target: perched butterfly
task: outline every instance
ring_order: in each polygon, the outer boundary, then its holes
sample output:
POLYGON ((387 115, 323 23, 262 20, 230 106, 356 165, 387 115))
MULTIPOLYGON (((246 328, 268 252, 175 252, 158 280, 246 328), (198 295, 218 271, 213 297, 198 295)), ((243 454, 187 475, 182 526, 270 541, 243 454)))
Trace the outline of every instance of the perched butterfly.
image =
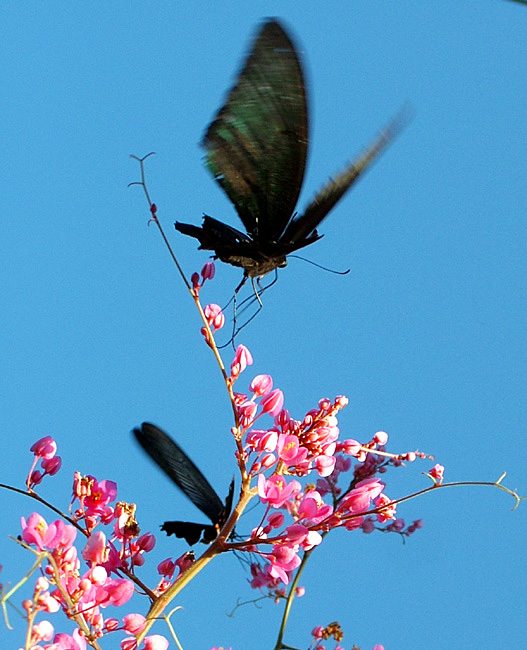
POLYGON ((144 450, 154 461, 176 484, 191 501, 196 506, 209 518, 212 524, 202 524, 179 521, 166 521, 160 529, 171 535, 185 539, 188 544, 192 545, 198 542, 209 543, 214 540, 231 512, 234 487, 234 478, 231 483, 228 495, 224 506, 218 495, 198 468, 176 443, 164 432, 154 425, 146 422, 133 430, 136 439, 144 450))
POLYGON ((271 19, 263 24, 234 86, 230 92, 226 102, 208 128, 202 142, 206 155, 206 164, 233 204, 246 230, 246 234, 205 214, 202 227, 176 222, 175 229, 200 241, 200 249, 212 250, 221 261, 244 268, 244 279, 258 277, 285 265, 287 255, 322 238, 316 229, 330 211, 400 129, 402 118, 397 116, 368 148, 356 159, 350 163, 322 188, 300 216, 294 210, 303 182, 308 146, 308 120, 305 83, 298 54, 289 36, 277 20, 271 19))

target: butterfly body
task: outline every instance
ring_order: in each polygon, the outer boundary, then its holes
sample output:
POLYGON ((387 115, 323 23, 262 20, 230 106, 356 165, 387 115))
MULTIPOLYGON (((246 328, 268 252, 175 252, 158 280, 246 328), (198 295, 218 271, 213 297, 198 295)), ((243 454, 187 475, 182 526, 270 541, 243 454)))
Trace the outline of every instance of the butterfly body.
POLYGON ((245 276, 254 278, 286 265, 289 254, 313 243, 322 237, 316 229, 334 206, 393 137, 401 124, 397 117, 358 158, 349 163, 333 178, 324 185, 301 215, 295 211, 305 172, 308 147, 308 114, 304 77, 297 51, 289 35, 278 21, 270 19, 261 27, 235 85, 228 95, 226 102, 206 131, 202 144, 206 152, 205 163, 233 204, 245 228, 246 234, 205 214, 201 227, 176 221, 175 227, 179 232, 198 239, 201 249, 214 251, 214 256, 222 261, 244 269, 245 276))
MULTIPOLYGON (((301 246, 287 245, 284 241, 260 242, 206 214, 201 227, 185 224, 177 223, 178 231, 196 238, 200 241, 200 249, 215 250, 215 257, 226 263, 243 268, 248 277, 262 276, 275 269, 286 266, 287 262, 286 258, 289 253, 301 246)), ((306 246, 321 237, 316 234, 302 245, 306 246)))

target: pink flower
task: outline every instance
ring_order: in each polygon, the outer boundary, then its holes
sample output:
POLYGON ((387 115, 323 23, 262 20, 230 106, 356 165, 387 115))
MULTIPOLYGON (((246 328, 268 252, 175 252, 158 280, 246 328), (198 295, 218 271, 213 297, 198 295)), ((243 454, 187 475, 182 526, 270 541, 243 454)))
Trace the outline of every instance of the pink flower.
POLYGON ((307 538, 304 541, 301 546, 304 551, 308 551, 316 546, 320 545, 323 539, 321 535, 318 531, 309 531, 307 538))
POLYGON ((382 482, 374 478, 370 478, 359 482, 355 488, 348 493, 340 503, 338 508, 339 512, 346 511, 355 514, 368 511, 371 501, 380 495, 385 486, 382 482))
POLYGON ((142 551, 146 552, 150 552, 155 547, 156 543, 156 539, 154 535, 150 533, 145 533, 137 539, 137 544, 142 551))
POLYGON ((107 581, 108 575, 106 569, 102 566, 96 565, 89 571, 87 575, 90 581, 94 585, 103 585, 107 581))
POLYGON ((256 452, 273 452, 276 448, 278 440, 278 432, 273 430, 266 431, 253 429, 247 433, 246 440, 247 444, 256 452))
POLYGON ((268 517, 268 522, 271 529, 274 528, 278 528, 282 526, 284 522, 285 518, 283 513, 277 513, 271 513, 268 517))
POLYGON ((305 552, 306 551, 321 543, 322 539, 321 535, 315 531, 309 531, 309 529, 300 524, 294 524, 286 528, 287 534, 286 541, 293 546, 301 546, 305 552))
POLYGON ((97 600, 101 607, 105 607, 109 605, 120 606, 127 602, 132 596, 134 592, 134 586, 132 582, 127 579, 117 579, 109 580, 97 590, 97 600))
POLYGON ((351 467, 351 458, 346 458, 339 454, 336 458, 335 471, 339 473, 348 472, 351 467))
POLYGON ((168 640, 164 637, 156 634, 157 635, 150 635, 145 637, 143 641, 145 650, 165 650, 168 648, 169 644, 168 640))
POLYGON ((84 505, 89 516, 103 512, 108 503, 114 501, 117 495, 117 485, 114 481, 106 480, 98 481, 92 477, 88 477, 92 479, 91 488, 89 492, 84 499, 84 505))
POLYGON ((331 402, 332 401, 327 398, 324 398, 320 399, 318 404, 321 411, 328 411, 331 407, 332 406, 331 402))
POLYGON ((73 631, 73 635, 62 633, 55 635, 53 644, 44 646, 44 650, 86 650, 86 642, 77 629, 73 631))
POLYGON ((56 613, 60 609, 60 605, 58 601, 49 594, 49 592, 45 591, 38 596, 38 606, 40 610, 45 611, 51 613, 56 613))
POLYGON ((257 375, 252 381, 250 385, 250 390, 258 397, 266 395, 271 391, 273 385, 273 381, 271 376, 262 374, 263 375, 257 375))
POLYGON ((42 459, 41 464, 42 468, 44 469, 46 474, 52 476, 56 474, 60 469, 62 462, 61 457, 57 456, 52 457, 54 458, 46 458, 42 459))
POLYGON ((92 533, 89 537, 85 546, 81 553, 83 559, 92 564, 103 564, 108 560, 109 550, 106 545, 106 537, 102 531, 98 531, 92 533))
POLYGON ((90 493, 91 489, 91 485, 94 481, 93 477, 85 477, 80 474, 77 470, 74 474, 73 487, 73 496, 75 500, 75 498, 82 499, 90 493))
POLYGON ((323 455, 319 455, 315 460, 315 466, 320 476, 325 477, 329 476, 333 471, 335 466, 336 460, 333 456, 323 455))
POLYGON ((43 550, 45 542, 45 538, 48 528, 47 522, 37 513, 32 513, 29 517, 27 521, 22 517, 21 519, 22 529, 22 539, 28 544, 35 544, 39 550, 43 550))
POLYGON ((57 449, 57 445, 51 436, 45 436, 37 441, 31 446, 30 451, 34 453, 36 457, 49 459, 55 456, 57 449))
POLYGON ((315 524, 319 523, 330 516, 333 512, 333 508, 330 504, 325 504, 320 494, 316 490, 311 490, 305 494, 305 495, 298 507, 297 513, 299 518, 307 520, 311 524, 315 524))
POLYGON ((225 317, 219 305, 213 303, 208 305, 204 309, 204 313, 210 328, 214 331, 221 329, 224 325, 225 321, 225 317))
POLYGON ((335 406, 340 409, 339 410, 345 407, 349 404, 349 399, 345 396, 337 396, 335 399, 335 406))
POLYGON ((288 543, 296 545, 300 545, 307 537, 309 532, 308 528, 300 524, 292 524, 286 528, 287 534, 286 538, 288 543))
POLYGON ((279 389, 275 389, 266 395, 260 400, 260 404, 264 413, 268 413, 271 415, 275 416, 279 413, 283 406, 284 398, 282 391, 279 389))
POLYGON ((211 280, 214 278, 215 274, 215 266, 213 262, 206 262, 203 267, 201 271, 201 277, 205 280, 211 280))
POLYGON ((316 437, 319 444, 323 445, 326 453, 333 453, 335 449, 335 442, 338 438, 339 430, 335 423, 334 425, 328 426, 330 425, 321 426, 316 429, 316 437), (331 452, 327 451, 328 446, 333 444, 333 448, 331 452))
POLYGON ((266 469, 267 468, 271 467, 276 461, 274 454, 270 453, 265 455, 264 455, 261 460, 261 467, 266 469))
POLYGON ((373 441, 379 445, 383 446, 387 443, 388 439, 388 435, 386 432, 382 431, 377 431, 373 437, 373 441))
POLYGON ((243 427, 249 427, 253 421, 257 410, 257 405, 253 402, 247 401, 237 407, 238 412, 240 417, 241 423, 243 427))
POLYGON ((263 504, 267 503, 276 508, 281 507, 294 494, 300 491, 300 484, 296 481, 292 481, 288 484, 283 476, 279 475, 274 475, 268 479, 261 473, 258 478, 258 493, 263 504))
POLYGON ((108 631, 114 631, 119 628, 119 620, 115 618, 109 618, 105 620, 104 628, 108 631))
POLYGON ((137 613, 133 613, 123 617, 124 629, 128 634, 134 635, 140 633, 144 628, 146 624, 146 620, 145 617, 137 613))
POLYGON ((361 454, 365 455, 361 448, 361 444, 357 441, 352 439, 348 439, 343 441, 342 446, 342 450, 345 454, 353 456, 358 458, 361 454))
POLYGON ((286 409, 282 409, 275 418, 275 425, 281 429, 283 433, 291 430, 291 424, 292 420, 289 413, 286 409))
POLYGON ((231 365, 231 379, 236 379, 240 373, 244 371, 248 365, 252 365, 253 361, 251 354, 247 348, 243 345, 239 345, 236 350, 234 359, 231 365))
MULTIPOLYGON (((61 520, 57 520, 48 526, 47 526, 43 540, 43 543, 46 548, 53 551, 57 549, 67 549, 71 547, 76 537, 76 530, 72 525, 67 525, 61 520)), ((41 518, 40 526, 45 521, 41 518)))
POLYGON ((297 554, 295 548, 287 545, 274 545, 271 557, 271 562, 269 570, 270 575, 279 579, 286 585, 289 583, 289 579, 288 572, 292 571, 300 565, 301 561, 297 554))
POLYGON ((38 643, 41 641, 48 641, 52 639, 54 632, 54 626, 48 621, 44 620, 40 622, 33 625, 31 639, 34 644, 38 643))
POLYGON ((280 434, 278 437, 277 451, 280 459, 287 465, 295 465, 301 463, 306 458, 308 451, 306 448, 300 448, 298 437, 294 435, 286 434, 280 434))
POLYGON ((35 470, 30 474, 28 484, 29 482, 29 486, 33 486, 39 485, 42 481, 44 477, 44 474, 39 470, 35 470))
POLYGON ((379 522, 383 523, 388 520, 395 518, 396 504, 392 502, 386 495, 382 494, 374 501, 376 508, 384 508, 379 512, 377 514, 377 518, 379 522))
POLYGON ((195 556, 193 551, 186 552, 176 560, 175 565, 179 568, 180 574, 184 573, 195 561, 195 556))
POLYGON ((429 472, 430 476, 434 479, 438 485, 442 484, 444 475, 444 466, 440 465, 441 464, 436 464, 429 472))
POLYGON ((169 558, 168 558, 163 561, 157 566, 157 570, 160 575, 167 577, 171 579, 174 573, 176 566, 174 562, 169 558))
POLYGON ((264 587, 270 589, 275 588, 278 584, 278 580, 270 575, 269 572, 270 565, 267 563, 263 569, 259 564, 253 563, 250 567, 252 578, 249 582, 253 589, 260 589, 264 587))

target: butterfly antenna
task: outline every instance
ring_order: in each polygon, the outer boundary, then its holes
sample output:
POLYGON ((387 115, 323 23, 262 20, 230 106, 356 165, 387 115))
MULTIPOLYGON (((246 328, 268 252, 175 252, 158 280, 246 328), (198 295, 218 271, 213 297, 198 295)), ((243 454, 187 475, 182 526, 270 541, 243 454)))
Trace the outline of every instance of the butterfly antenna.
POLYGON ((287 257, 291 258, 295 258, 310 264, 318 268, 331 273, 339 275, 345 275, 350 273, 351 268, 344 271, 340 271, 323 266, 299 255, 292 254, 287 257))

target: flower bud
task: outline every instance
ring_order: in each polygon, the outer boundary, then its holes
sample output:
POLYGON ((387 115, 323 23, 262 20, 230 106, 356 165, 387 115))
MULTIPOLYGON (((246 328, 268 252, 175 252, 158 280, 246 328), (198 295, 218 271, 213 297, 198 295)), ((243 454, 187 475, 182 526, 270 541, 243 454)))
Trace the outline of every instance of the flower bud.
POLYGON ((274 416, 278 414, 282 408, 284 400, 283 394, 280 389, 275 389, 265 396, 260 400, 260 404, 264 413, 268 413, 274 416))

